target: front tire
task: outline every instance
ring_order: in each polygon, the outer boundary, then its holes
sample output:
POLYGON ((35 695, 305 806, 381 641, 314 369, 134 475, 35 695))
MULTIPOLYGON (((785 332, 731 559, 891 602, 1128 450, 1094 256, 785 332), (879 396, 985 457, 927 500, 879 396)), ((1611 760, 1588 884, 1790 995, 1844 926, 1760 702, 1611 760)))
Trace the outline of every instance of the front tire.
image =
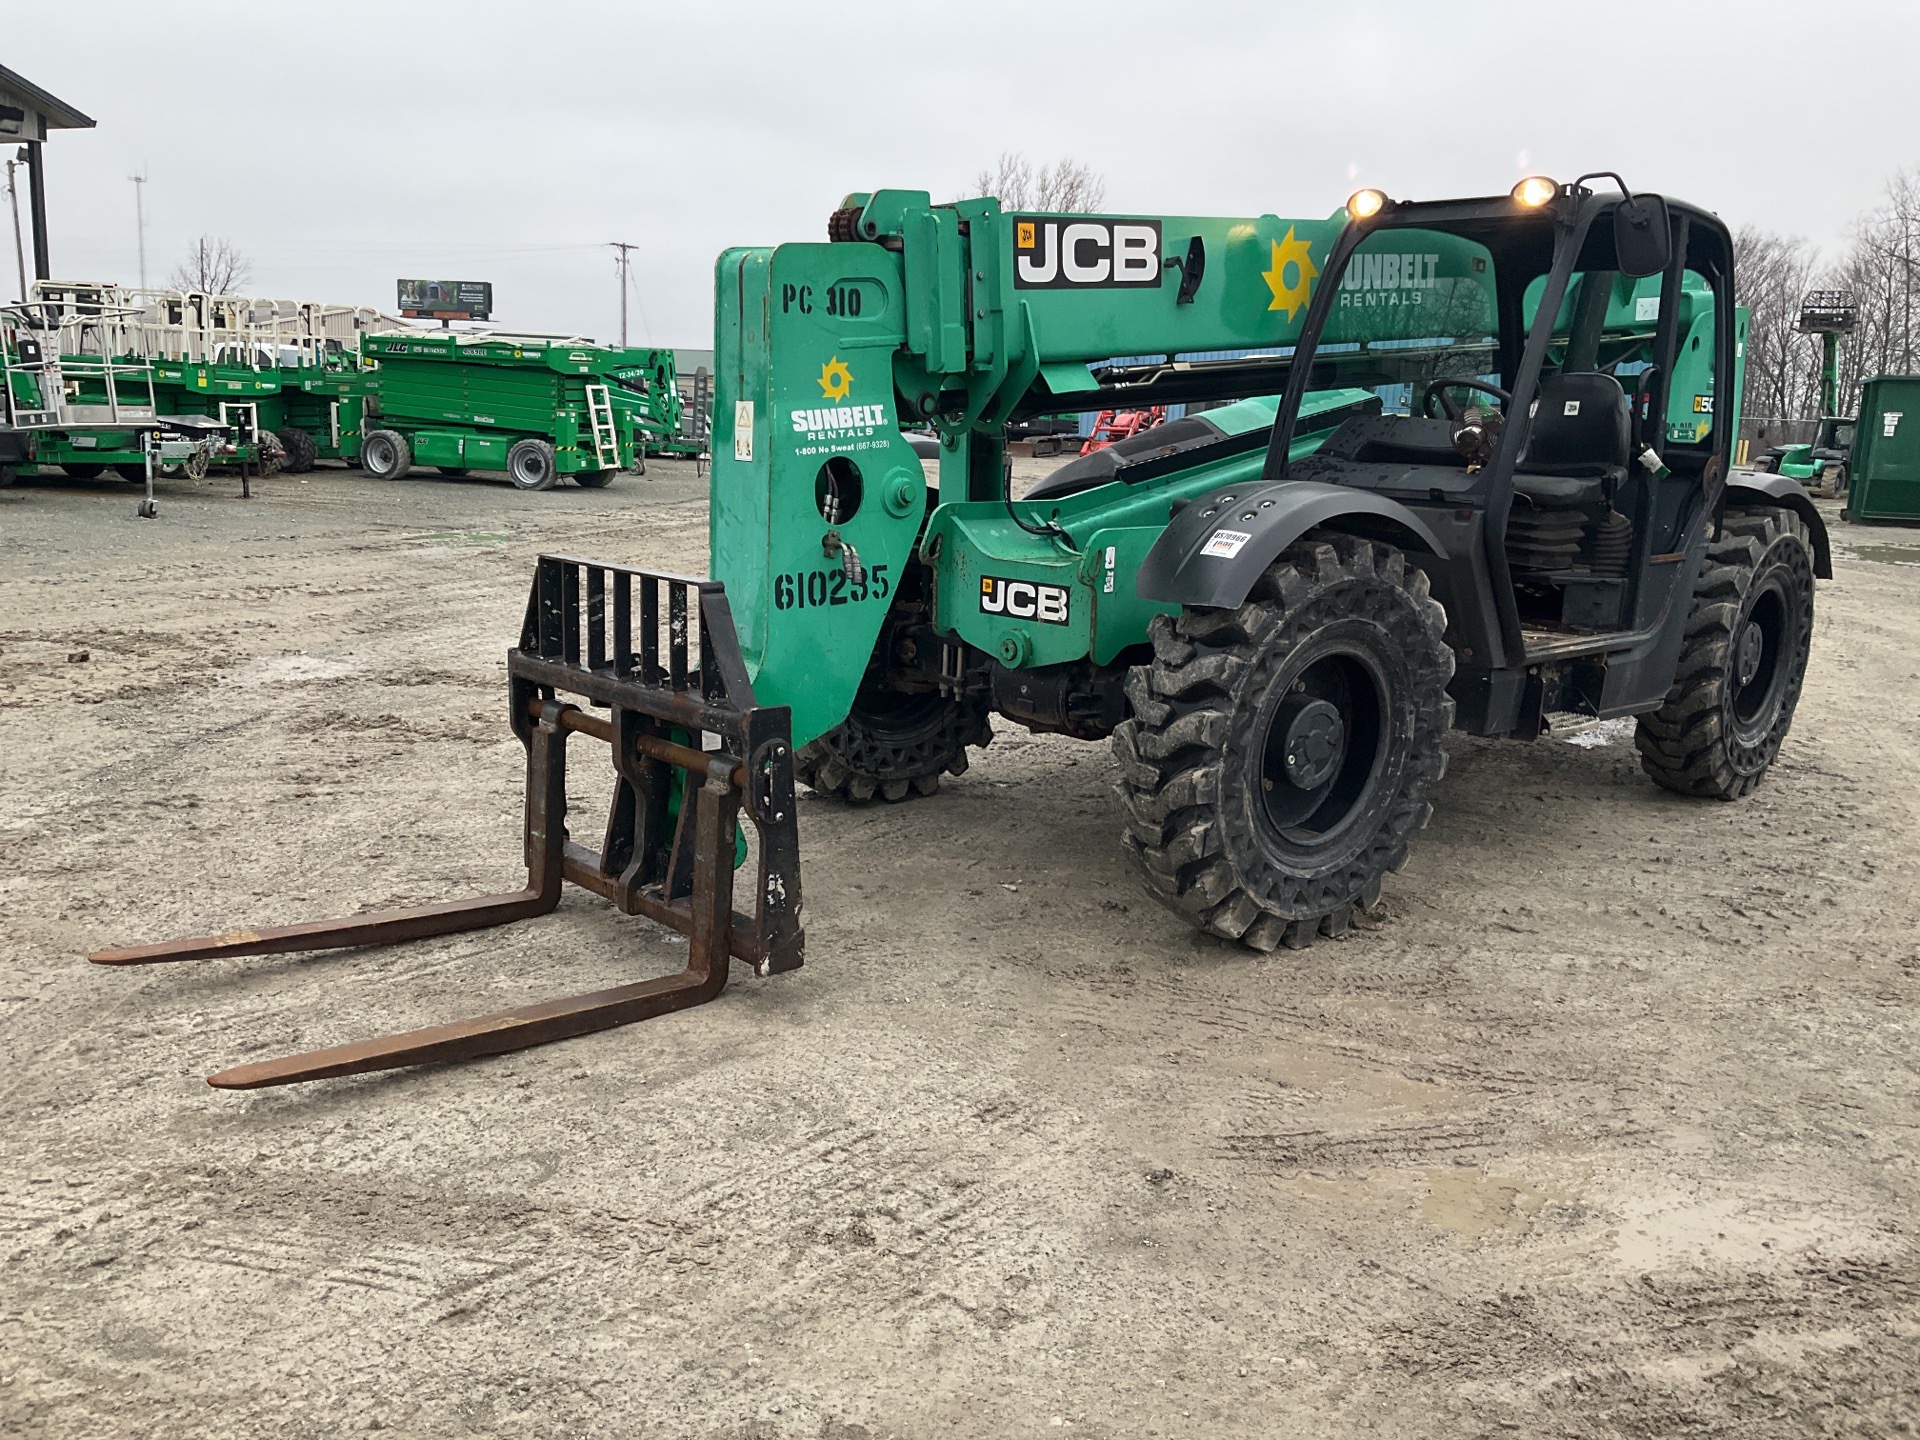
POLYGON ((1392 547, 1344 535, 1289 546, 1236 610, 1190 610, 1153 620, 1154 663, 1132 670, 1126 686, 1134 715, 1113 736, 1127 821, 1123 842, 1157 898, 1210 933, 1265 951, 1344 933, 1354 912, 1375 907, 1384 873, 1403 867, 1412 838, 1432 814, 1426 791, 1446 770, 1442 741, 1455 711, 1446 689, 1454 669, 1443 608, 1429 596, 1428 579, 1392 547))
POLYGON ((369 433, 364 437, 360 456, 361 469, 375 478, 385 480, 398 480, 405 477, 412 467, 412 452, 404 436, 392 430, 380 429, 369 433))
POLYGON ((968 748, 990 744, 993 732, 984 703, 957 701, 935 694, 908 694, 863 686, 845 722, 795 752, 797 777, 817 792, 861 804, 878 797, 893 802, 936 793, 942 773, 961 775, 969 767, 968 748))
POLYGON ((1807 525, 1798 515, 1781 508, 1728 509, 1719 539, 1711 544, 1696 584, 1683 647, 1672 687, 1662 708, 1640 718, 1635 739, 1645 771, 1660 785, 1681 794, 1727 800, 1745 797, 1761 783, 1789 729, 1803 683, 1810 650, 1814 605, 1813 553, 1807 525))
POLYGON ((68 477, 85 481, 99 478, 107 468, 105 464, 92 462, 82 463, 64 463, 61 468, 68 477))

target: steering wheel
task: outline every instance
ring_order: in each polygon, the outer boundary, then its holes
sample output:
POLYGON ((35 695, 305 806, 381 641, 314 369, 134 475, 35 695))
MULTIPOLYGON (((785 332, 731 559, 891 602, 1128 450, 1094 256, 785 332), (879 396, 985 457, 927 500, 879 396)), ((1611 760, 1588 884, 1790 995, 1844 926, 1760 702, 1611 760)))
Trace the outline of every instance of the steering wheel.
POLYGON ((1440 377, 1426 383, 1421 395, 1421 414, 1429 418, 1438 418, 1433 415, 1433 400, 1438 397, 1446 419, 1458 423, 1465 414, 1448 393, 1453 389, 1466 389, 1478 391, 1496 398, 1503 408, 1511 399, 1511 393, 1490 383, 1473 378, 1440 377))

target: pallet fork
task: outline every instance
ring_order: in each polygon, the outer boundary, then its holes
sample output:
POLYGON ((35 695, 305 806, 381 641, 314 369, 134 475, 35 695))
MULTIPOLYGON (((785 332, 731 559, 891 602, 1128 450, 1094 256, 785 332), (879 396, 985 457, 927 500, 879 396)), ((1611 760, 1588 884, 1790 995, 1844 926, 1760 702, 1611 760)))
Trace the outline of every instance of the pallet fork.
POLYGON ((682 973, 441 1025, 224 1070, 208 1078, 217 1089, 251 1089, 519 1050, 701 1004, 719 996, 735 956, 765 976, 799 967, 803 948, 790 719, 786 707, 756 707, 722 584, 555 555, 540 556, 519 644, 508 656, 511 723, 528 751, 525 823, 526 887, 514 892, 269 929, 249 930, 94 953, 91 962, 114 966, 391 943, 501 925, 554 910, 567 880, 689 937, 688 960, 682 973), (586 735, 609 744, 616 778, 604 839, 598 852, 572 842, 566 830, 566 745, 569 735, 586 735), (738 821, 742 808, 756 830, 755 892, 749 916, 732 907, 738 821), (577 696, 610 712, 595 714, 561 696, 577 696))

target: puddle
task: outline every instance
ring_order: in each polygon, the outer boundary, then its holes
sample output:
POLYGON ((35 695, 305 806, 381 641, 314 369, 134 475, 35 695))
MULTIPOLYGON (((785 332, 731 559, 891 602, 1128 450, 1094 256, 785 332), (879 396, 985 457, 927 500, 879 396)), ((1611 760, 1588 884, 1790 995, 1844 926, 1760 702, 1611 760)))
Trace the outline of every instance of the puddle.
POLYGON ((1542 1196, 1521 1182, 1464 1170, 1428 1171, 1427 1190, 1419 1205, 1424 1219, 1435 1226, 1475 1240, 1500 1230, 1521 1228, 1542 1205, 1542 1196))
POLYGON ((1920 566, 1920 547, 1888 545, 1849 546, 1850 553, 1855 557, 1877 563, 1913 566, 1920 566))

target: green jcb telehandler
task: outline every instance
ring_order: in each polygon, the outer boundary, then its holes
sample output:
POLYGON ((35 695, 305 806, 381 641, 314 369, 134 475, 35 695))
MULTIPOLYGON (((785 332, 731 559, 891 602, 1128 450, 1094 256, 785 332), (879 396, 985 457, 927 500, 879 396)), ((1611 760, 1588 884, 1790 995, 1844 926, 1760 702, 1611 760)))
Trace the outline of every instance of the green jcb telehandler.
POLYGON ((1819 336, 1821 342, 1820 415, 1811 441, 1771 447, 1756 454, 1751 462, 1755 470, 1768 471, 1811 483, 1814 489, 1829 496, 1844 497, 1849 489, 1850 457, 1856 431, 1855 418, 1839 414, 1839 345, 1842 338, 1857 329, 1858 307, 1849 291, 1815 290, 1804 295, 1796 328, 1801 333, 1819 336))
POLYGON ((1565 185, 1536 177, 1495 198, 1403 203, 1363 190, 1330 219, 1008 214, 992 198, 935 206, 924 191, 854 194, 832 215, 826 242, 728 251, 719 260, 710 581, 698 582, 563 556, 542 557, 509 671, 513 720, 528 750, 527 889, 474 902, 99 954, 105 964, 311 948, 474 928, 552 906, 566 878, 695 937, 686 975, 222 1073, 216 1085, 273 1084, 516 1048, 712 998, 733 954, 767 973, 797 966, 802 944, 794 781, 854 800, 928 794, 990 736, 990 717, 1114 745, 1122 840, 1153 893, 1206 932, 1265 950, 1340 934, 1406 860, 1444 767, 1447 730, 1534 739, 1555 713, 1639 717, 1638 750, 1654 780, 1683 794, 1733 800, 1759 784, 1790 726, 1808 657, 1815 577, 1830 574, 1828 539, 1811 499, 1790 478, 1728 471, 1737 354, 1732 239, 1717 217, 1599 174, 1565 185), (1209 408, 1066 465, 1021 498, 1010 498, 1005 427, 1025 416, 1204 402, 1209 408), (600 850, 574 844, 565 829, 564 740, 582 733, 610 743, 617 781, 600 850), (937 482, 930 484, 905 428, 938 434, 937 482), (745 913, 730 905, 736 845, 748 850, 745 913))

